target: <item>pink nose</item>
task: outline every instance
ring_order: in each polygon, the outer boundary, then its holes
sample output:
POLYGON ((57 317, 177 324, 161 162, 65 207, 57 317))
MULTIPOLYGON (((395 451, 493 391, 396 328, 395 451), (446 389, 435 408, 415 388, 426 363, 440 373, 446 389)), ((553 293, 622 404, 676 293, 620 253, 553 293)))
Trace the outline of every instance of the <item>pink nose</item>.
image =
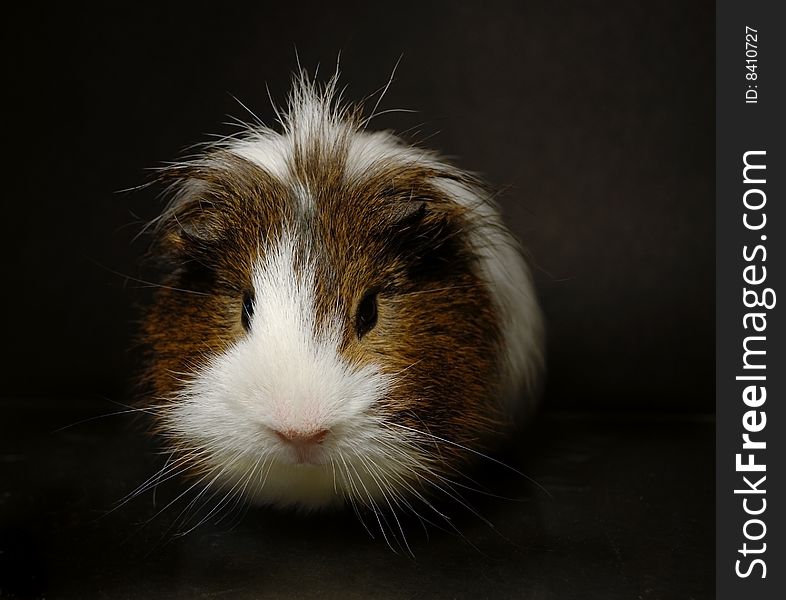
POLYGON ((274 432, 279 439, 286 443, 301 447, 321 444, 329 434, 329 430, 325 429, 316 431, 310 430, 306 431, 291 429, 280 431, 275 429, 274 432))

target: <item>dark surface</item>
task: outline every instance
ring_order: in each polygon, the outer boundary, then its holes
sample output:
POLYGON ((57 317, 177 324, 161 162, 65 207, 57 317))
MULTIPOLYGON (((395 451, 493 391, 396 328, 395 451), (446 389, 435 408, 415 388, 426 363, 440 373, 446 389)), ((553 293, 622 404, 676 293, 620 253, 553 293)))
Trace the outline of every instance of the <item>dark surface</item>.
POLYGON ((206 523, 181 538, 175 533, 197 522, 174 523, 191 495, 156 513, 188 487, 181 481, 159 487, 155 508, 150 491, 107 514, 108 509, 163 464, 163 456, 153 460, 152 445, 120 415, 54 430, 85 417, 51 403, 45 413, 16 404, 16 410, 3 417, 0 442, 3 476, 0 482, 0 598, 75 598, 486 598, 629 599, 710 598, 714 597, 713 420, 701 417, 584 415, 575 413, 542 414, 506 458, 546 489, 548 494, 525 478, 485 462, 478 475, 486 489, 515 500, 467 494, 474 508, 496 526, 496 531, 456 503, 446 505, 463 537, 428 526, 428 539, 415 519, 402 521, 414 557, 392 551, 366 517, 377 538, 372 540, 351 512, 306 516, 266 509, 252 509, 238 522, 206 523))
POLYGON ((301 2, 162 4, 150 7, 14 4, 7 9, 3 41, 6 162, 1 250, 5 258, 0 313, 6 316, 2 349, 4 395, 19 397, 118 397, 132 370, 126 351, 133 326, 136 284, 106 269, 137 276, 144 242, 130 243, 142 224, 161 208, 152 189, 117 195, 116 191, 147 182, 148 169, 181 156, 188 145, 208 139, 207 133, 231 134, 226 115, 251 118, 230 94, 235 95, 267 122, 273 121, 266 85, 277 102, 284 100, 297 49, 304 67, 330 72, 340 51, 347 98, 357 100, 384 85, 397 59, 404 56, 380 109, 415 109, 417 114, 389 113, 373 121, 376 127, 406 131, 506 190, 499 198, 509 223, 533 254, 549 332, 547 402, 554 406, 638 408, 708 412, 713 410, 713 291, 714 3, 709 0, 568 2, 551 0, 480 2, 301 2))

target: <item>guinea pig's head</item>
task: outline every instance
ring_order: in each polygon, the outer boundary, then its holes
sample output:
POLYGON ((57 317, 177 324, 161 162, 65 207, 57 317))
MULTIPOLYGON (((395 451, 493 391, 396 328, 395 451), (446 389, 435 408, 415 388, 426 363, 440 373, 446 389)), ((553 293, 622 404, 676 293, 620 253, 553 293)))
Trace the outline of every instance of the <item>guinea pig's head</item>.
POLYGON ((150 409, 157 415, 157 427, 177 454, 179 463, 210 485, 222 486, 253 501, 312 508, 344 501, 372 505, 423 493, 493 441, 518 405, 527 402, 540 358, 540 317, 525 262, 481 184, 430 152, 412 147, 389 133, 368 133, 357 109, 339 106, 331 84, 321 88, 302 77, 297 81, 279 132, 257 125, 206 150, 201 156, 163 170, 174 195, 157 222, 153 252, 165 273, 144 322, 143 335, 150 352, 146 376, 153 390, 150 409))

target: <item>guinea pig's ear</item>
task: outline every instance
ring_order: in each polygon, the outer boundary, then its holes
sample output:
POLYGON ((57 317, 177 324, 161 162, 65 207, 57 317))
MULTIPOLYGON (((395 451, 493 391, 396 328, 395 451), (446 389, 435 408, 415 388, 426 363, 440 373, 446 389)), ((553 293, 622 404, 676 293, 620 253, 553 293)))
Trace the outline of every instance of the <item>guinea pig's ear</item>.
POLYGON ((388 231, 388 242, 393 254, 406 265, 410 276, 415 279, 431 279, 436 278, 447 269, 453 269, 470 258, 471 251, 463 234, 465 223, 463 211, 456 204, 442 202, 433 198, 420 198, 409 200, 395 208, 388 231))
POLYGON ((173 195, 168 205, 156 223, 157 240, 161 251, 170 255, 179 256, 199 254, 220 240, 225 234, 227 226, 224 219, 220 218, 221 211, 217 207, 219 200, 209 185, 203 180, 187 177, 184 172, 168 174, 177 178, 169 184, 173 195))
POLYGON ((197 255, 213 249, 216 244, 236 235, 240 223, 251 223, 258 225, 263 222, 270 206, 275 205, 274 197, 278 190, 273 179, 249 161, 226 151, 217 150, 191 162, 180 163, 161 171, 158 178, 169 188, 171 200, 156 224, 161 248, 166 253, 197 255))

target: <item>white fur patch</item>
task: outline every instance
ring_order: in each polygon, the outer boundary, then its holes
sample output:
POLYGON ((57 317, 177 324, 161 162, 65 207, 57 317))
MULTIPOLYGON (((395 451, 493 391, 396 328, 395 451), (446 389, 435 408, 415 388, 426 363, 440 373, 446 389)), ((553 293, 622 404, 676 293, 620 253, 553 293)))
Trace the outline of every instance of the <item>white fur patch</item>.
POLYGON ((424 166, 434 164, 433 156, 430 152, 404 144, 399 138, 387 132, 377 132, 371 133, 359 132, 352 138, 347 157, 345 177, 349 179, 361 178, 376 169, 391 163, 402 165, 424 166))
POLYGON ((241 139, 235 139, 225 142, 231 152, 255 164, 273 176, 283 181, 288 177, 288 162, 291 151, 289 143, 275 132, 265 128, 257 128, 241 139))

